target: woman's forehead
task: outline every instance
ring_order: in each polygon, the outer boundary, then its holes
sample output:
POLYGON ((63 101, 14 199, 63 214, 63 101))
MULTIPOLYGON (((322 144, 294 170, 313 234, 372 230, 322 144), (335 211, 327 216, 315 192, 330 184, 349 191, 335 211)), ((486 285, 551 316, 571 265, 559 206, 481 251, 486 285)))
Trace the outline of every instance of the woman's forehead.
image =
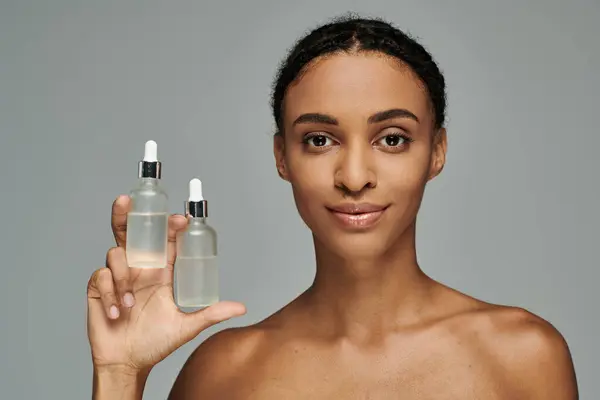
POLYGON ((425 88, 414 72, 408 67, 389 56, 374 54, 356 53, 358 54, 339 54, 323 57, 311 63, 299 79, 288 88, 285 101, 285 114, 287 121, 307 112, 324 112, 332 114, 357 113, 368 115, 381 110, 395 108, 408 109, 418 116, 420 120, 425 120, 430 112, 429 102, 425 88))

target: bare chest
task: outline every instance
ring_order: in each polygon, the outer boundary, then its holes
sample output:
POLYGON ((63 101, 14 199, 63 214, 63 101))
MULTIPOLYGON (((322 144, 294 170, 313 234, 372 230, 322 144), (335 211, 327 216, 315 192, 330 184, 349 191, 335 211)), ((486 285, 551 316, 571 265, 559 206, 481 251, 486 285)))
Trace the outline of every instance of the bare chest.
POLYGON ((231 387, 230 399, 262 400, 277 399, 295 400, 344 399, 374 400, 379 399, 422 399, 449 400, 454 399, 467 400, 484 398, 488 400, 503 399, 516 400, 518 397, 508 391, 494 375, 494 371, 484 362, 478 362, 468 355, 452 354, 439 355, 413 354, 377 354, 366 356, 348 355, 336 356, 315 352, 309 355, 283 355, 267 360, 262 364, 255 364, 252 369, 248 369, 244 377, 240 376, 235 388, 231 387))

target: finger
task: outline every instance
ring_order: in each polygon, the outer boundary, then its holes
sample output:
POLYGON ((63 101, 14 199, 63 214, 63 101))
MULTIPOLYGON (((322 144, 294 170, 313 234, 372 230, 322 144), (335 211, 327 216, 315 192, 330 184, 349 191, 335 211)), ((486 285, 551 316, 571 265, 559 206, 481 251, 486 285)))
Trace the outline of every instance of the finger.
POLYGON ((129 308, 134 305, 134 300, 132 284, 130 277, 130 269, 127 263, 125 249, 122 247, 114 247, 108 250, 106 259, 107 261, 107 266, 111 271, 116 294, 121 304, 129 308))
POLYGON ((182 325, 183 332, 182 333, 184 338, 189 341, 195 337, 201 332, 209 327, 234 317, 243 315, 247 312, 244 304, 238 302, 222 301, 214 304, 204 309, 187 314, 184 315, 184 321, 182 325))
POLYGON ((113 234, 117 245, 121 247, 125 247, 126 241, 127 215, 130 205, 131 201, 128 195, 121 195, 115 199, 112 206, 111 225, 113 234))
POLYGON ((89 282, 88 289, 88 295, 98 295, 105 310, 107 316, 111 319, 117 319, 119 315, 118 303, 114 291, 113 280, 111 270, 107 268, 100 268, 94 272, 89 282))
POLYGON ((177 254, 176 243, 177 233, 183 230, 187 225, 187 219, 183 215, 175 214, 169 217, 168 226, 169 224, 168 235, 167 262, 168 267, 172 269, 174 266, 176 259, 176 252, 177 254))

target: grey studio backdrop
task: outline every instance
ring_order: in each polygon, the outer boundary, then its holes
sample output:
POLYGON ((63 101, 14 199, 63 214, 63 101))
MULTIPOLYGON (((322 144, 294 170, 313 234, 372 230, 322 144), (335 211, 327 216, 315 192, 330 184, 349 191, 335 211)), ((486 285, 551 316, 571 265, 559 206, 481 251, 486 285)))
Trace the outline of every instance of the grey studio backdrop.
POLYGON ((276 176, 271 149, 270 85, 279 61, 302 32, 348 10, 389 18, 418 37, 432 51, 447 76, 449 95, 449 154, 445 171, 427 190, 419 220, 418 240, 420 264, 427 273, 451 286, 485 300, 524 307, 551 321, 568 340, 574 357, 582 399, 594 399, 600 391, 597 364, 599 358, 598 283, 598 153, 600 138, 597 129, 600 58, 600 4, 595 0, 568 1, 382 1, 265 1, 66 1, 0 1, 0 164, 3 186, 1 200, 2 241, 0 397, 8 399, 81 399, 90 397, 92 369, 85 326, 87 280, 93 270, 103 265, 106 251, 113 244, 109 223, 111 200, 133 187, 145 140, 157 140, 172 212, 181 212, 190 177, 202 178, 213 224, 220 234, 221 297, 246 303, 248 315, 210 329, 154 368, 146 389, 145 399, 164 399, 187 356, 206 336, 226 327, 257 322, 295 297, 310 284, 314 271, 311 237, 296 212, 290 188, 276 176))

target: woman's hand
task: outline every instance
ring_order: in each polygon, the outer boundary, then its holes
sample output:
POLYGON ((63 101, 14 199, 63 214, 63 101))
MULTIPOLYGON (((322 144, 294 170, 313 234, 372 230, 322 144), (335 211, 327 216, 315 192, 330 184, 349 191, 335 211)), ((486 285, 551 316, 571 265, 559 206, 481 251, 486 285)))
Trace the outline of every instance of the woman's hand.
POLYGON ((220 302, 202 310, 191 313, 185 313, 180 311, 174 301, 173 290, 173 271, 176 258, 176 249, 175 240, 177 231, 185 228, 187 219, 179 214, 169 217, 168 250, 168 266, 163 269, 137 269, 128 267, 125 253, 126 221, 130 200, 127 196, 121 196, 113 202, 112 215, 112 227, 117 246, 107 251, 106 266, 96 270, 90 278, 87 291, 88 301, 88 312, 87 327, 95 371, 121 371, 125 373, 136 374, 150 369, 178 348, 192 339, 205 329, 217 323, 245 313, 245 305, 235 302, 220 302))

